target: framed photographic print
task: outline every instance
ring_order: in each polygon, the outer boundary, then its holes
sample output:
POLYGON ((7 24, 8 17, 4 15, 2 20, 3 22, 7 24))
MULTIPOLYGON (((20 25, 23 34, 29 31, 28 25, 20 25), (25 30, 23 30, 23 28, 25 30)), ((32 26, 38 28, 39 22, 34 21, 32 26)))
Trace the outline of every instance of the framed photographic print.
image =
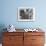
POLYGON ((18 21, 35 21, 35 8, 29 7, 19 7, 18 10, 18 21))

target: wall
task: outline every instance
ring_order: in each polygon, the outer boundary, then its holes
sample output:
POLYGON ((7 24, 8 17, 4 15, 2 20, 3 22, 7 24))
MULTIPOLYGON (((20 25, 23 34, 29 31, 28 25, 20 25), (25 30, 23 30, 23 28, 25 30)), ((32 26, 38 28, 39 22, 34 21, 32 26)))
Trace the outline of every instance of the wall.
POLYGON ((10 24, 12 24, 17 28, 22 28, 20 29, 26 28, 28 28, 31 27, 29 28, 34 27, 32 28, 36 27, 34 28, 41 26, 39 27, 46 28, 46 20, 45 22, 46 18, 46 7, 45 3, 46 5, 46 0, 0 0, 0 9, 1 7, 0 12, 1 10, 0 17, 0 25, 3 25, 4 28, 4 24, 6 26, 10 24), (17 8, 19 7, 34 7, 36 11, 35 10, 36 14, 36 20, 33 22, 18 22, 17 19, 17 8))

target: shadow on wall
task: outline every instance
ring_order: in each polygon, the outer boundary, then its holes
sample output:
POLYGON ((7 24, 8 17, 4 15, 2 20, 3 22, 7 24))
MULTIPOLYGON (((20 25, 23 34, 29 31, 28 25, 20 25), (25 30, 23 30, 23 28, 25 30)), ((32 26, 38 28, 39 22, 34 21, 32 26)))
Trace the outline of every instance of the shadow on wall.
POLYGON ((7 27, 3 24, 0 24, 0 43, 2 43, 2 36, 4 35, 1 33, 6 31, 7 30, 2 30, 7 27))

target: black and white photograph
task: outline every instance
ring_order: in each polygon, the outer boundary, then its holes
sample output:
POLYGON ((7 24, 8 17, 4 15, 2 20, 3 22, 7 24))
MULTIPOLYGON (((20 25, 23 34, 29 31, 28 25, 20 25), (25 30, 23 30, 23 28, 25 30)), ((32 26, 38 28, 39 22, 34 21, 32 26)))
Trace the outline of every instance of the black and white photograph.
POLYGON ((27 7, 19 7, 18 10, 18 21, 35 21, 35 8, 27 7))

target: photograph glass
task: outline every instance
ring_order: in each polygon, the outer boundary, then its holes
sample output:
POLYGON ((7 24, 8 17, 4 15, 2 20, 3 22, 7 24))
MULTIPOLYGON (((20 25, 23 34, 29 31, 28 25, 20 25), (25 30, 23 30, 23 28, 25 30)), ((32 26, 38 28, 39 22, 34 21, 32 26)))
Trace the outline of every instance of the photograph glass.
POLYGON ((25 7, 27 8, 23 7, 19 7, 21 8, 18 8, 18 21, 34 21, 35 19, 35 8, 27 7, 29 8, 25 7))

